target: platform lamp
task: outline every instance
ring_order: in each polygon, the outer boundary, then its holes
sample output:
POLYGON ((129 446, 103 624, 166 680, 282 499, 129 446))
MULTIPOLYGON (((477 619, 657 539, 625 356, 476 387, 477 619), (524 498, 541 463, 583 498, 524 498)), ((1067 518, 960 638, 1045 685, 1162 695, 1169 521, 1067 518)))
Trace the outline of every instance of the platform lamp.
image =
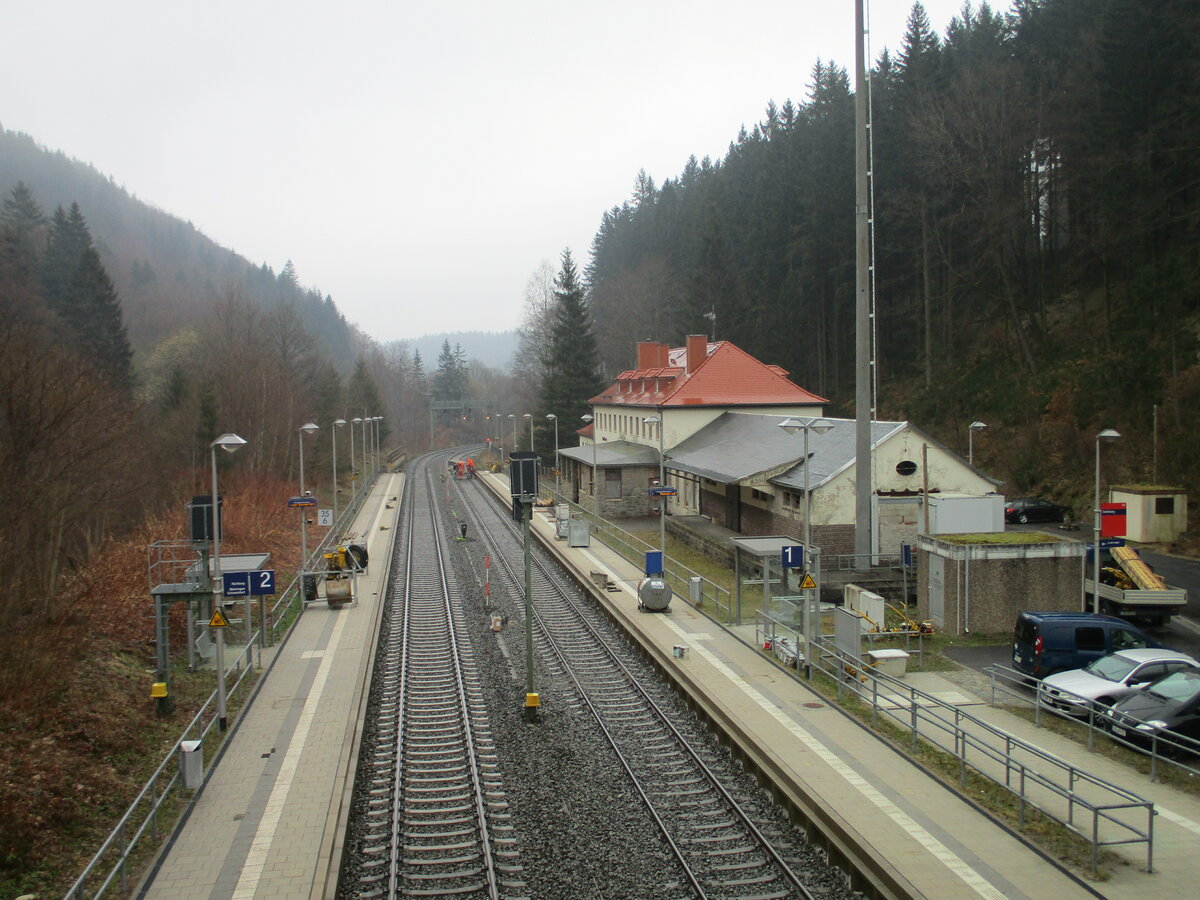
MULTIPOLYGON (((311 434, 320 429, 315 423, 309 422, 299 427, 300 496, 301 498, 307 496, 305 488, 304 475, 304 457, 303 450, 305 434, 311 434)), ((307 550, 306 528, 308 515, 307 507, 300 507, 301 515, 301 527, 302 553, 300 570, 301 578, 301 588, 302 594, 304 589, 304 578, 308 561, 307 550)))
POLYGON ((516 415, 511 413, 506 416, 511 420, 510 423, 512 427, 512 446, 510 452, 510 458, 513 451, 517 449, 516 415))
POLYGON ((338 498, 339 490, 338 481, 337 450, 336 441, 337 429, 347 424, 345 419, 339 418, 333 422, 333 427, 331 430, 333 463, 333 507, 335 527, 338 520, 338 498))
POLYGON ((968 427, 968 464, 973 467, 973 436, 976 431, 980 431, 989 427, 981 421, 974 421, 968 427))
MULTIPOLYGON (((596 454, 597 432, 594 427, 592 440, 591 494, 592 494, 594 518, 598 521, 599 517, 598 512, 599 508, 598 503, 598 496, 596 492, 596 454)), ((594 422, 594 416, 590 414, 585 414, 580 417, 585 423, 590 424, 594 422)))
POLYGON ((1100 496, 1101 474, 1101 443, 1118 439, 1122 436, 1114 429, 1109 428, 1103 430, 1095 436, 1095 484, 1094 507, 1093 582, 1093 613, 1100 614, 1100 562, 1101 518, 1102 514, 1100 496))
MULTIPOLYGON (((220 608, 220 598, 223 592, 221 565, 221 525, 219 511, 218 472, 216 451, 218 447, 231 454, 248 442, 234 433, 225 433, 210 444, 212 463, 212 534, 213 550, 212 579, 213 607, 214 611, 220 608)), ((217 705, 218 727, 222 733, 227 729, 227 722, 224 658, 224 628, 217 627, 215 636, 217 679, 217 705)))
POLYGON ((546 419, 553 421, 554 425, 554 441, 555 453, 554 458, 555 486, 556 494, 560 493, 559 455, 558 427, 556 414, 551 413, 546 415, 546 419))
POLYGON ((533 422, 534 418, 531 413, 525 413, 522 417, 527 419, 529 426, 530 448, 530 452, 534 452, 534 437, 533 422))
MULTIPOLYGON (((803 461, 804 473, 803 486, 805 510, 804 530, 805 562, 806 569, 812 569, 810 558, 813 553, 811 542, 811 515, 809 433, 824 434, 834 428, 833 423, 827 420, 810 418, 806 421, 790 417, 779 424, 789 435, 799 431, 803 431, 803 461)), ((812 599, 806 598, 803 614, 806 648, 806 663, 810 668, 813 658, 813 631, 816 626, 812 599)))
MULTIPOLYGON (((643 418, 644 424, 656 425, 658 433, 659 473, 658 481, 660 490, 666 489, 665 476, 664 427, 663 417, 659 415, 654 415, 643 418)), ((666 560, 665 531, 665 522, 667 507, 667 497, 660 492, 659 496, 660 508, 659 512, 660 522, 660 551, 662 555, 663 574, 665 575, 666 560)))
POLYGON ((354 426, 362 421, 360 417, 354 417, 350 423, 351 451, 352 500, 352 505, 356 503, 357 499, 357 486, 359 474, 357 468, 354 441, 354 426))

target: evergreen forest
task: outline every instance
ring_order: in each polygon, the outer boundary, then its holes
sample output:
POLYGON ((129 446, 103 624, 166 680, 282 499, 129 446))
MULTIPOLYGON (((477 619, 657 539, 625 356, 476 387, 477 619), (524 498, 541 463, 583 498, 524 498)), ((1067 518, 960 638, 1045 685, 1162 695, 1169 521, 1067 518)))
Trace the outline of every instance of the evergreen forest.
MULTIPOLYGON (((1200 107, 1200 16, 1191 0, 1018 0, 1007 13, 967 3, 943 36, 932 31, 922 6, 914 5, 902 45, 870 62, 875 346, 878 419, 910 419, 965 456, 967 423, 982 418, 990 429, 976 444, 976 457, 1010 495, 1038 490, 1090 509, 1089 454, 1096 431, 1114 426, 1127 438, 1111 447, 1112 480, 1195 483, 1200 467, 1188 410, 1200 397, 1198 346, 1200 107)), ((742 128, 722 160, 690 158, 679 175, 659 183, 639 172, 631 198, 603 214, 586 274, 603 367, 614 373, 632 364, 631 334, 679 344, 688 332, 731 340, 762 360, 787 368, 795 382, 831 399, 830 413, 854 415, 855 130, 853 78, 838 64, 816 62, 803 100, 768 103, 761 121, 742 128)))

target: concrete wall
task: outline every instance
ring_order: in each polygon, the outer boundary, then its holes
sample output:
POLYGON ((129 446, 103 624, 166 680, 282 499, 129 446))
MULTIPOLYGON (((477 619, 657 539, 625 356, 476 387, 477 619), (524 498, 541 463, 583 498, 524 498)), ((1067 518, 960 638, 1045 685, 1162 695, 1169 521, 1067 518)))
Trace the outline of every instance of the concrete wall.
MULTIPOLYGON (((969 633, 1010 634, 1020 611, 1081 610, 1082 565, 1080 556, 988 559, 966 558, 943 558, 944 578, 944 622, 937 627, 940 632, 953 635, 969 633)), ((919 551, 919 568, 917 586, 917 619, 933 619, 929 586, 932 553, 922 547, 919 551)))

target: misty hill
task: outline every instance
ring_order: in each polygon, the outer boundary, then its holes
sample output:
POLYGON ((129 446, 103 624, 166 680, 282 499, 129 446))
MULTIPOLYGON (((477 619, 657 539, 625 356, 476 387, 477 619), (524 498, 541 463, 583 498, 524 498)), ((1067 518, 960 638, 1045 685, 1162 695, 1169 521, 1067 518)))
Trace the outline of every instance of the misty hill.
POLYGON ((477 362, 493 369, 506 370, 510 368, 518 345, 518 338, 515 331, 501 332, 461 332, 426 335, 406 343, 411 351, 419 351, 427 372, 435 367, 444 342, 449 341, 451 347, 460 346, 469 362, 477 362))
POLYGON ((90 165, 39 145, 30 135, 0 128, 0 196, 7 196, 18 182, 25 182, 48 217, 56 207, 78 203, 91 231, 100 257, 118 292, 131 346, 140 356, 204 314, 219 300, 233 295, 268 309, 279 303, 291 304, 306 331, 336 360, 344 375, 353 365, 357 336, 329 296, 299 285, 289 266, 278 274, 267 264, 256 266, 232 250, 221 246, 188 223, 142 201, 90 165))

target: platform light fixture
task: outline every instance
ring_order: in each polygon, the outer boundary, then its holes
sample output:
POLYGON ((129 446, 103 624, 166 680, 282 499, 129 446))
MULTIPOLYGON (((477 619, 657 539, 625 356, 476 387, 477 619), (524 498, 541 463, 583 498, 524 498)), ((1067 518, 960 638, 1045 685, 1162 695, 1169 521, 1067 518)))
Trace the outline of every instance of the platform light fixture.
MULTIPOLYGON (((218 447, 232 454, 248 442, 236 434, 226 433, 214 440, 210 446, 212 465, 212 535, 213 549, 212 576, 213 610, 218 610, 223 592, 221 565, 221 525, 219 511, 218 472, 216 451, 218 447)), ((217 628, 215 637, 217 678, 217 707, 218 727, 221 732, 226 731, 227 725, 223 628, 217 628)))

